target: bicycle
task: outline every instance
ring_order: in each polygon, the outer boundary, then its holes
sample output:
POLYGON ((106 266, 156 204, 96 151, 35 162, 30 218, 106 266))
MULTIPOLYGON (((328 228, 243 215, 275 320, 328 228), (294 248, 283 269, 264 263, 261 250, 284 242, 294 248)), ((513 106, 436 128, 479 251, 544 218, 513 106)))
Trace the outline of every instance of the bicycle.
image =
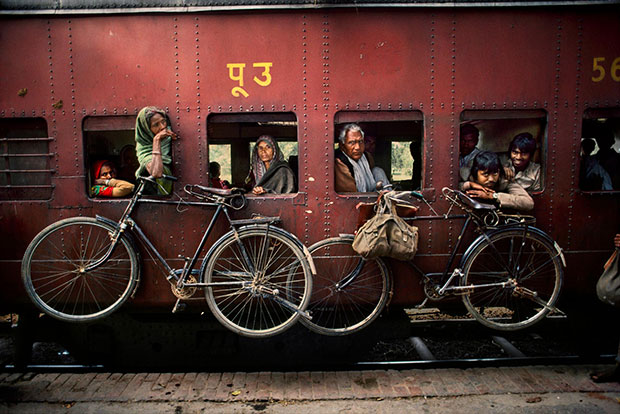
MULTIPOLYGON (((282 332, 294 324, 299 317, 308 318, 309 314, 305 311, 312 289, 312 259, 307 249, 294 235, 275 225, 280 217, 264 217, 232 220, 228 209, 241 210, 247 203, 243 192, 190 185, 183 187, 186 193, 198 199, 184 204, 215 207, 215 212, 192 257, 178 256, 185 261, 182 269, 173 269, 148 238, 131 216, 138 203, 158 201, 142 199, 145 183, 156 183, 152 177, 140 177, 134 194, 117 222, 101 216, 68 218, 49 225, 34 238, 26 250, 22 263, 22 278, 28 294, 38 308, 52 317, 68 322, 87 322, 109 315, 134 296, 140 281, 140 257, 135 240, 139 240, 170 283, 173 294, 177 297, 173 312, 181 308, 181 301, 193 296, 198 289, 203 289, 208 306, 217 319, 227 328, 241 335, 252 337, 266 337, 282 332), (195 268, 208 237, 222 212, 229 222, 230 230, 219 238, 208 250, 199 269, 195 268)), ((176 177, 164 176, 171 181, 176 177)))
MULTIPOLYGON (((461 192, 445 188, 441 192, 451 204, 445 215, 438 214, 420 192, 385 192, 373 206, 388 200, 401 204, 412 205, 402 199, 408 194, 428 205, 433 215, 416 217, 408 220, 442 220, 465 219, 458 238, 442 273, 426 273, 413 261, 406 262, 423 277, 425 298, 417 307, 424 307, 429 300, 438 301, 449 296, 460 295, 467 310, 477 321, 490 328, 508 331, 523 329, 537 323, 550 312, 563 313, 555 307, 562 285, 565 261, 561 248, 545 232, 533 226, 535 219, 530 216, 504 214, 492 205, 481 203, 461 192), (466 230, 473 224, 479 235, 465 250, 458 266, 453 267, 466 230), (454 206, 463 210, 465 214, 449 215, 454 206)), ((351 246, 354 236, 349 234, 320 241, 309 248, 316 268, 312 298, 308 308, 312 316, 312 320, 302 320, 303 324, 315 332, 326 335, 346 335, 363 329, 377 318, 392 296, 392 276, 382 258, 366 260, 353 251, 351 246)))

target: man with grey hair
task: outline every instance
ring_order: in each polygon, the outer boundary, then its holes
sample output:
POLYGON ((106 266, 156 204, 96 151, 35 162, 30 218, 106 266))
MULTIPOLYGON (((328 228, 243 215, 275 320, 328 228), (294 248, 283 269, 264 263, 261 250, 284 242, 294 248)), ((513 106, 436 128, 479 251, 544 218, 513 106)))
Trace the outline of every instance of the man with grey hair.
POLYGON ((348 124, 343 127, 339 137, 339 147, 336 151, 335 158, 335 188, 337 192, 371 192, 390 185, 385 172, 379 167, 374 167, 374 160, 370 154, 365 151, 364 133, 360 126, 356 124, 348 124))

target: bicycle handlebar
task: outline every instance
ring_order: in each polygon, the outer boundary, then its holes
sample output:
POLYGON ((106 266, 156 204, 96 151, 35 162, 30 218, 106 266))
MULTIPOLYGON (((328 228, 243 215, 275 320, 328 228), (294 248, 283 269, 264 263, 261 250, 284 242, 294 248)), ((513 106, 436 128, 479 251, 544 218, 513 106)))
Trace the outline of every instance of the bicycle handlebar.
MULTIPOLYGON (((151 175, 147 177, 141 176, 136 179, 140 180, 155 183, 158 178, 151 175)), ((162 177, 158 177, 164 179, 171 181, 178 181, 178 178, 174 176, 163 174, 162 177)))

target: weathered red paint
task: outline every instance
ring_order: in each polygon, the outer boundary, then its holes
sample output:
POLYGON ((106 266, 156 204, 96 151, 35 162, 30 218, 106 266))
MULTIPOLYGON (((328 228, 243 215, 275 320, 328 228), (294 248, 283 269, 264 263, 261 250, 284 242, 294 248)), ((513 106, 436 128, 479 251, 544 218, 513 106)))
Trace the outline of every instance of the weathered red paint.
MULTIPOLYGON (((333 183, 334 118, 340 110, 419 111, 424 115, 423 184, 436 209, 444 212, 448 205, 439 197, 441 187, 457 185, 458 133, 461 111, 489 109, 541 109, 547 112, 546 190, 535 196, 537 223, 566 249, 567 262, 565 292, 577 295, 593 286, 601 259, 611 247, 611 237, 620 227, 620 196, 616 193, 595 196, 578 191, 579 146, 584 109, 595 107, 620 107, 620 83, 610 78, 609 65, 620 54, 618 9, 592 7, 586 10, 576 8, 466 9, 379 9, 124 15, 3 18, 0 27, 1 42, 0 117, 44 117, 52 142, 55 193, 50 201, 0 202, 2 288, 0 302, 4 311, 30 306, 24 294, 19 271, 21 256, 33 236, 56 219, 78 215, 119 217, 126 202, 87 199, 82 126, 87 115, 135 115, 143 105, 166 106, 180 139, 174 143, 174 172, 180 179, 178 190, 186 183, 206 183, 208 130, 206 117, 215 113, 295 112, 298 122, 300 195, 256 197, 240 215, 247 216, 252 212, 283 217, 283 225, 308 245, 324 238, 355 231, 355 203, 373 199, 370 195, 344 195, 335 193, 333 183), (234 97, 230 91, 239 84, 229 78, 228 64, 244 64, 244 88, 249 97, 234 97), (597 56, 606 57, 607 77, 599 83, 591 82, 593 59, 597 56), (252 79, 262 73, 253 63, 271 62, 271 85, 262 87, 252 79), (29 90, 24 97, 16 95, 21 87, 29 90)), ((192 207, 180 214, 174 205, 141 205, 135 218, 165 256, 191 255, 212 213, 209 209, 192 207)), ((421 222, 420 266, 441 269, 437 255, 445 255, 456 241, 461 222, 421 222)), ((167 282, 155 271, 148 256, 143 254, 143 282, 131 306, 168 309, 174 300, 167 282)), ((423 298, 418 275, 411 275, 407 267, 394 262, 395 294, 392 304, 414 304, 423 298)))

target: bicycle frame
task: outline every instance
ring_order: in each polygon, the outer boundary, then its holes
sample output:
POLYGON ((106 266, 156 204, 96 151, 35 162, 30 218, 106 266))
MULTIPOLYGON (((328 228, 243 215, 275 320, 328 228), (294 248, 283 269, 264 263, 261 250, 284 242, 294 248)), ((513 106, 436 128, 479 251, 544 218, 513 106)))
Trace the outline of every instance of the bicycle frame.
MULTIPOLYGON (((211 206, 216 208, 211 220, 191 258, 178 256, 185 259, 184 267, 180 272, 176 269, 171 268, 165 259, 140 227, 131 217, 132 212, 142 196, 146 180, 141 180, 135 193, 118 222, 114 221, 102 216, 97 215, 96 219, 115 228, 115 232, 110 235, 112 243, 104 255, 98 260, 85 268, 84 272, 91 271, 104 264, 109 258, 120 241, 123 234, 127 229, 139 239, 145 247, 164 267, 168 282, 176 284, 177 289, 194 287, 203 288, 207 287, 239 285, 245 289, 254 290, 263 297, 268 297, 306 318, 311 319, 309 313, 301 310, 296 306, 287 300, 278 296, 278 292, 269 289, 262 286, 253 287, 249 281, 200 283, 202 282, 188 283, 189 276, 193 273, 195 265, 218 218, 223 213, 228 221, 230 228, 235 234, 238 241, 238 231, 246 224, 265 225, 265 240, 269 237, 271 225, 278 221, 278 217, 268 217, 256 219, 236 220, 231 219, 226 204, 215 202, 190 202, 189 205, 211 206)), ((255 274, 254 264, 250 258, 243 243, 239 242, 239 246, 243 260, 250 274, 255 274)), ((309 263, 313 273, 315 272, 311 257, 306 247, 290 235, 302 249, 309 263)), ((176 303, 173 312, 178 308, 181 299, 179 298, 176 303)), ((210 250, 205 257, 205 264, 210 256, 210 250)), ((268 249, 264 249, 262 254, 266 256, 268 249)), ((248 276, 245 272, 237 276, 248 276)))
MULTIPOLYGON (((411 221, 446 220, 465 219, 456 243, 452 249, 450 256, 443 272, 425 272, 412 260, 406 262, 426 280, 430 282, 432 277, 439 276, 439 282, 434 284, 437 286, 436 292, 440 298, 447 294, 465 294, 475 289, 494 287, 509 287, 515 283, 509 281, 466 286, 452 286, 453 280, 464 276, 461 270, 465 259, 480 239, 486 240, 491 247, 498 253, 495 246, 490 240, 489 235, 504 228, 510 227, 523 229, 524 236, 529 231, 533 231, 552 242, 565 267, 565 259, 559 246, 542 231, 529 225, 527 221, 520 223, 512 223, 496 226, 491 230, 484 224, 484 220, 476 216, 473 211, 466 209, 460 202, 452 201, 453 205, 457 205, 465 210, 466 214, 453 215, 445 214, 437 214, 433 208, 429 205, 434 215, 411 217, 404 220, 411 221), (472 221, 480 235, 477 239, 473 241, 463 254, 460 264, 454 268, 454 262, 460 250, 466 230, 471 227, 472 221)), ((360 271, 356 269, 344 278, 338 286, 344 287, 352 282, 360 271)), ((518 269, 511 269, 507 263, 502 263, 507 274, 514 275, 518 269)), ((412 195, 429 204, 421 194, 413 192, 412 195)), ((418 306, 424 306, 428 297, 418 306)), ((520 259, 522 251, 516 256, 520 259)))
MULTIPOLYGON (((129 229, 157 259, 165 269, 166 273, 166 277, 168 281, 176 281, 177 288, 186 287, 206 287, 213 284, 197 283, 185 283, 194 268, 210 234, 217 220, 223 211, 230 225, 231 230, 236 231, 235 222, 231 219, 226 207, 223 203, 196 202, 192 202, 191 205, 211 206, 216 208, 211 220, 200 241, 192 258, 181 257, 185 259, 185 263, 181 273, 178 275, 176 270, 170 267, 166 260, 157 249, 140 227, 131 217, 132 212, 139 201, 146 202, 140 200, 144 190, 145 181, 140 181, 138 188, 118 222, 109 219, 102 216, 97 215, 96 219, 116 228, 116 232, 110 235, 112 243, 107 251, 100 259, 86 267, 84 271, 90 271, 97 268, 107 261, 113 252, 124 232, 129 229)), ((243 245, 240 246, 246 263, 249 269, 253 270, 252 264, 243 245)), ((267 235, 269 230, 269 224, 273 223, 276 219, 270 218, 271 219, 255 220, 252 222, 260 222, 268 224, 267 231, 267 235)))

